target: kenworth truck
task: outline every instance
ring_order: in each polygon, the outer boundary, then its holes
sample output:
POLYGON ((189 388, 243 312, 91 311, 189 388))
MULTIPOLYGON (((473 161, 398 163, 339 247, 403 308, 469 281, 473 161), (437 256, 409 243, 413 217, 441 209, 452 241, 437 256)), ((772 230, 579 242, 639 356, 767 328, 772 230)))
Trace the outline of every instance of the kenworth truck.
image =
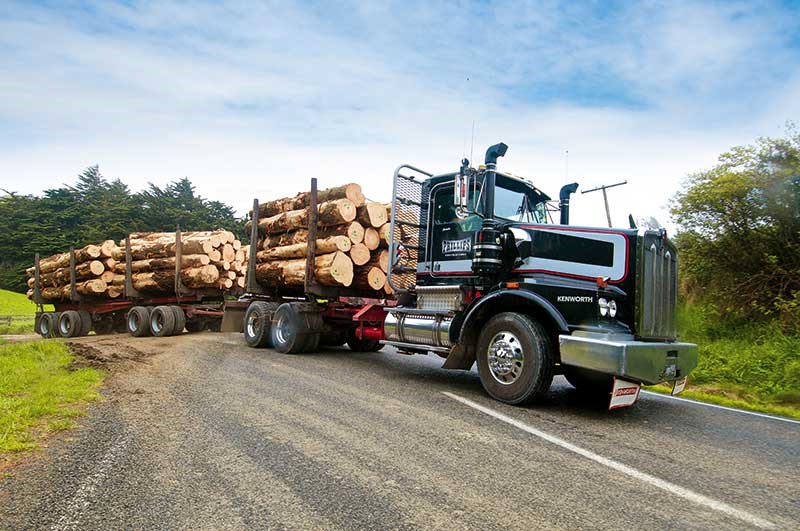
MULTIPOLYGON (((280 352, 294 353, 347 342, 353 350, 372 351, 389 344, 402 354, 434 353, 445 359, 443 368, 469 370, 476 362, 483 388, 495 399, 511 404, 527 404, 546 393, 555 374, 562 374, 580 391, 610 399, 610 408, 633 404, 638 397, 640 384, 671 382, 678 393, 697 362, 697 346, 677 341, 675 321, 677 294, 677 251, 664 230, 586 228, 569 225, 569 199, 578 184, 561 188, 559 206, 560 224, 548 223, 548 196, 526 180, 497 170, 497 161, 508 149, 501 143, 488 148, 484 165, 474 169, 465 158, 458 172, 435 175, 406 164, 394 171, 388 280, 395 293, 395 301, 342 297, 313 283, 313 268, 308 266, 305 293, 248 293, 229 309, 244 312, 243 323, 231 317, 227 329, 242 329, 249 346, 271 346, 280 352)), ((311 216, 316 209, 315 182, 312 186, 311 216)))

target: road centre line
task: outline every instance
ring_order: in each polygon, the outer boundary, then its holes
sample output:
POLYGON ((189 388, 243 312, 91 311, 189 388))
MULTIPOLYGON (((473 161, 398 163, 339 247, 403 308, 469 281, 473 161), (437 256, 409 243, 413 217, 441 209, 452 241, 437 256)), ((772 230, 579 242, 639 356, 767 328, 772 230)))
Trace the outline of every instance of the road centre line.
POLYGON ((658 488, 703 506, 728 515, 755 526, 765 529, 773 529, 777 526, 771 522, 722 502, 713 499, 662 479, 640 471, 632 467, 587 450, 500 413, 472 401, 449 392, 443 392, 444 395, 463 404, 562 448, 658 488))
POLYGON ((782 417, 756 412, 710 403, 702 402, 695 400, 653 392, 653 391, 642 390, 641 393, 659 398, 668 399, 704 406, 715 408, 748 415, 796 424, 800 424, 799 420, 782 417))

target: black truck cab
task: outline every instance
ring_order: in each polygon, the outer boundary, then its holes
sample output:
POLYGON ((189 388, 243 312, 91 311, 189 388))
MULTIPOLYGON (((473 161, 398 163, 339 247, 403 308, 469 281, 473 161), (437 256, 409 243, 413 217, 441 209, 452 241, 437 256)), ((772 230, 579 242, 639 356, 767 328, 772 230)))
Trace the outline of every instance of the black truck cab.
POLYGON ((465 159, 459 171, 435 176, 408 165, 400 166, 394 176, 389 282, 398 294, 401 305, 388 311, 384 327, 386 342, 405 352, 435 352, 446 358, 445 368, 468 369, 477 361, 482 383, 492 397, 516 404, 533 401, 547 390, 554 374, 562 373, 580 390, 610 395, 618 380, 634 385, 647 384, 682 381, 697 363, 697 346, 677 341, 675 325, 677 294, 677 250, 664 231, 569 226, 569 196, 578 185, 565 185, 560 195, 559 224, 552 223, 547 207, 550 198, 527 180, 496 170, 497 159, 506 153, 504 143, 489 147, 484 165, 473 169, 465 159))

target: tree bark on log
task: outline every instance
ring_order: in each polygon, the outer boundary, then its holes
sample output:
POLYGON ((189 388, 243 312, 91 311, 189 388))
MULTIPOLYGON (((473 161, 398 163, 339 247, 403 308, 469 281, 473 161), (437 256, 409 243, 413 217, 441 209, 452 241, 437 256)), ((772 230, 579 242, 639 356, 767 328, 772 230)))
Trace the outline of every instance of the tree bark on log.
MULTIPOLYGON (((256 265, 256 278, 259 283, 269 287, 302 286, 305 280, 305 273, 306 259, 293 259, 268 262, 256 265)), ((316 256, 314 265, 315 277, 320 284, 330 286, 350 286, 353 279, 353 262, 345 253, 336 252, 331 254, 316 256)))
MULTIPOLYGON (((99 276, 105 271, 105 267, 101 261, 97 260, 90 261, 76 264, 75 270, 76 272, 76 280, 84 280, 99 276)), ((40 282, 42 286, 46 286, 55 287, 63 285, 70 282, 70 271, 69 267, 64 267, 48 273, 44 273, 40 274, 40 282)), ((33 287, 33 278, 28 284, 33 287)))
MULTIPOLYGON (((156 271, 134 273, 131 277, 134 289, 144 291, 174 292, 175 277, 173 270, 158 270, 156 271)), ((220 276, 218 269, 212 265, 206 265, 201 267, 184 269, 180 271, 182 283, 188 288, 196 288, 215 287, 220 276)))
MULTIPOLYGON (((271 261, 283 259, 298 258, 307 257, 308 245, 307 241, 290 245, 268 249, 257 253, 257 258, 259 262, 271 261)), ((345 236, 331 236, 331 237, 316 240, 316 254, 319 255, 332 253, 337 251, 346 252, 350 250, 352 245, 350 239, 345 236)))
MULTIPOLYGON (((99 279, 93 279, 76 283, 76 290, 78 294, 90 296, 100 294, 105 292, 107 288, 106 283, 99 279)), ((62 300, 69 299, 71 291, 70 285, 59 287, 51 287, 43 288, 39 291, 44 300, 62 300)))
MULTIPOLYGON (((308 224, 308 208, 284 212, 271 217, 260 219, 258 223, 261 230, 267 234, 271 234, 306 228, 308 224)), ((356 215, 356 207, 349 199, 339 199, 319 204, 318 226, 327 226, 344 224, 353 221, 356 215)))
MULTIPOLYGON (((270 217, 285 212, 307 208, 310 202, 310 192, 302 192, 293 197, 269 201, 259 205, 259 217, 270 217)), ((338 199, 348 199, 357 207, 363 205, 365 200, 360 185, 352 183, 336 187, 317 191, 317 204, 338 199)), ((252 210, 250 214, 252 218, 252 210)))
MULTIPOLYGON (((70 262, 70 253, 66 252, 53 255, 44 259, 40 259, 40 273, 45 273, 54 271, 61 268, 68 267, 70 262)), ((80 249, 75 249, 75 264, 96 259, 100 257, 100 247, 96 245, 88 245, 80 249)), ((31 267, 25 270, 29 275, 33 275, 35 271, 35 267, 31 267)))
POLYGON ((387 222, 386 208, 383 203, 368 202, 363 206, 358 208, 357 219, 360 223, 366 227, 370 227, 379 228, 387 222))
MULTIPOLYGON (((164 258, 155 258, 139 260, 135 260, 131 262, 131 272, 142 272, 153 271, 163 269, 174 269, 176 261, 176 256, 164 258)), ((182 256, 182 268, 195 267, 201 267, 210 263, 210 258, 204 254, 188 254, 182 256)), ((114 271, 118 273, 125 273, 125 261, 115 264, 114 271)))

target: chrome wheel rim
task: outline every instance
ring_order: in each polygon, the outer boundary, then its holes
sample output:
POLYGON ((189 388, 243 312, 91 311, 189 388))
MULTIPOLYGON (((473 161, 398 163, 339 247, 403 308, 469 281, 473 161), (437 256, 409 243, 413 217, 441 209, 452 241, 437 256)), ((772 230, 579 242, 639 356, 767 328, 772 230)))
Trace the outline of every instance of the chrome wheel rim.
POLYGON ((488 366, 494 380, 503 385, 510 385, 517 381, 522 373, 524 365, 524 352, 521 344, 519 340, 513 333, 506 331, 501 331, 495 335, 489 343, 487 354, 488 366))
POLYGON ((248 318, 246 326, 247 335, 252 338, 256 336, 257 325, 260 320, 254 311, 248 318))
POLYGON ((290 341, 292 335, 289 320, 285 315, 279 316, 279 318, 275 326, 276 339, 279 344, 284 344, 290 341))
POLYGON ((138 314, 133 313, 128 316, 128 327, 129 331, 136 331, 139 327, 139 319, 137 315, 138 314))

